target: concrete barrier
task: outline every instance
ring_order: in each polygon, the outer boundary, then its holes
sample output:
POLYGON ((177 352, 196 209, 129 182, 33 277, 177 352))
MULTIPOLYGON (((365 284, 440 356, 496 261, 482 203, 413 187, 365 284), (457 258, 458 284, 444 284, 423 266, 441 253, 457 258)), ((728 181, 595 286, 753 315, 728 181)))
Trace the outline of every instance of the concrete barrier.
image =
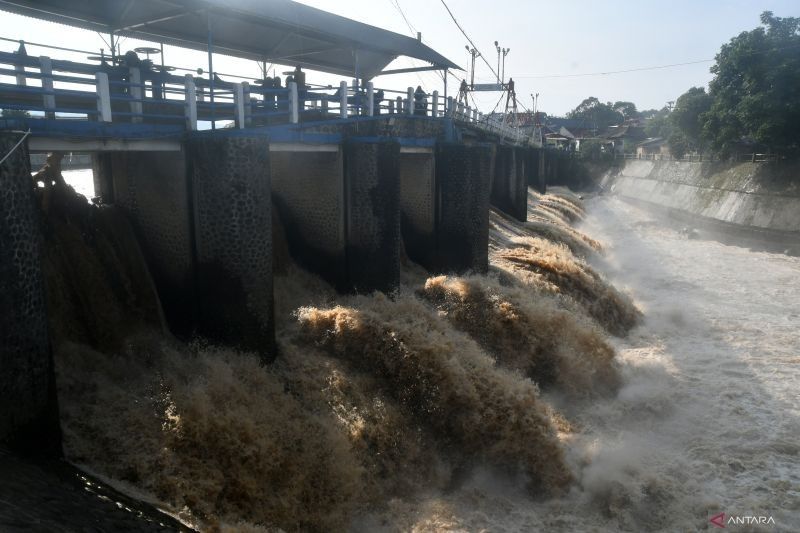
POLYGON ((49 341, 42 263, 41 237, 39 227, 39 214, 36 208, 27 147, 24 142, 16 147, 21 135, 13 133, 0 133, 0 155, 10 154, 0 167, 0 441, 9 441, 30 451, 49 451, 57 454, 60 449, 60 442, 52 356, 49 341))
POLYGON ((198 307, 197 320, 199 332, 213 340, 260 353, 266 361, 275 357, 274 343, 270 166, 268 144, 263 137, 223 137, 199 136, 188 140, 187 150, 194 201, 194 221, 196 276, 198 307))

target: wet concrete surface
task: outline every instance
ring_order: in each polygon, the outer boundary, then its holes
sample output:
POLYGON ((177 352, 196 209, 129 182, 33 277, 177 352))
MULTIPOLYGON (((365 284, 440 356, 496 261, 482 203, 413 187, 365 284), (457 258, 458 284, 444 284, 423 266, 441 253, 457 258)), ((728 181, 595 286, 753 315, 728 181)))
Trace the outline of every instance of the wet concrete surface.
POLYGON ((0 533, 33 532, 151 532, 192 531, 177 521, 148 505, 123 495, 64 461, 49 459, 26 458, 0 447, 0 533))

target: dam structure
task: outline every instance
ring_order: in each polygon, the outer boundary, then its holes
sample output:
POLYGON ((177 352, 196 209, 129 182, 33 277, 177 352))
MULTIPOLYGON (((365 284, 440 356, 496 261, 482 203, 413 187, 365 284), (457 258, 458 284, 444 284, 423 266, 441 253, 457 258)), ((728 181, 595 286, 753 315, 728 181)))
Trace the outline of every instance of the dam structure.
POLYGON ((112 52, 77 62, 57 58, 60 48, 6 39, 0 52, 0 109, 11 111, 0 120, 0 268, 3 284, 0 317, 3 350, 0 383, 0 440, 34 439, 43 432, 53 435, 54 383, 42 271, 43 240, 36 207, 30 155, 72 152, 91 154, 96 203, 120 210, 133 227, 170 330, 186 339, 195 335, 220 343, 260 353, 265 363, 275 358, 273 310, 273 223, 280 220, 289 250, 300 264, 344 292, 392 292, 398 285, 404 255, 433 273, 485 272, 488 268, 489 206, 525 221, 529 185, 543 192, 549 157, 524 134, 495 116, 485 115, 438 90, 419 99, 412 88, 396 90, 375 86, 375 76, 419 70, 458 70, 459 66, 416 40, 292 2, 233 2, 87 1, 0 1, 2 10, 101 32, 114 38, 132 37, 209 52, 209 71, 178 75, 174 68, 112 52), (226 81, 213 70, 213 54, 296 65, 296 77, 283 87, 263 81, 226 81), (306 85, 302 68, 347 77, 336 86, 306 85), (384 68, 400 55, 425 62, 429 66, 388 71, 384 68))

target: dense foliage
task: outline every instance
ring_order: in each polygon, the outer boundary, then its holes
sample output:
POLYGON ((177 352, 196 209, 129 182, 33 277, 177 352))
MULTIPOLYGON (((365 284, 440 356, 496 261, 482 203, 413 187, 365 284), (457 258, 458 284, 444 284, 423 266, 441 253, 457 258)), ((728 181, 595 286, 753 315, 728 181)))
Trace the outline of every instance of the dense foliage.
POLYGON ((742 138, 749 138, 770 148, 780 150, 796 150, 800 145, 800 30, 800 18, 791 17, 785 18, 775 17, 772 12, 766 11, 761 16, 762 26, 748 32, 743 32, 721 47, 711 71, 715 76, 709 86, 712 103, 709 110, 700 116, 703 136, 715 151, 730 152, 742 138))
MULTIPOLYGON (((585 99, 574 109, 567 114, 567 118, 582 120, 586 126, 588 128, 600 131, 610 126, 623 123, 624 117, 623 113, 615 109, 615 105, 610 102, 604 103, 600 102, 596 97, 590 97, 585 99)), ((631 104, 635 110, 635 105, 631 104)))

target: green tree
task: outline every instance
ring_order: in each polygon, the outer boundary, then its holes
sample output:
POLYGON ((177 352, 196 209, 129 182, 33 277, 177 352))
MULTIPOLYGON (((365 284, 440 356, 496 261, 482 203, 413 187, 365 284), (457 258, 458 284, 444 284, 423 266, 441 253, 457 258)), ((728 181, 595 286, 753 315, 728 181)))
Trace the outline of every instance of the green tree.
POLYGON ((676 131, 669 136, 668 143, 671 155, 676 158, 681 158, 690 150, 690 143, 684 134, 678 131, 676 131))
POLYGON ((681 134, 683 142, 691 149, 703 149, 701 116, 711 108, 713 99, 702 87, 692 87, 677 99, 675 107, 669 116, 669 120, 676 130, 681 134))
POLYGON ((656 109, 649 109, 645 110, 639 111, 639 117, 642 118, 646 119, 650 119, 657 115, 658 114, 660 110, 656 109))
POLYGON ((716 150, 727 154, 742 137, 749 137, 772 148, 780 150, 797 150, 800 146, 800 30, 800 18, 790 17, 785 18, 775 17, 771 11, 767 11, 761 14, 762 26, 751 31, 743 32, 721 47, 711 72, 715 75, 708 88, 713 101, 709 111, 701 116, 702 134, 716 150))
POLYGON ((645 125, 645 134, 649 137, 659 137, 667 139, 673 134, 674 127, 670 118, 670 112, 669 108, 665 107, 654 113, 645 125))
POLYGON ((613 106, 611 102, 605 103, 600 102, 596 97, 590 97, 585 99, 574 109, 567 114, 567 118, 574 119, 583 120, 586 127, 600 131, 612 125, 617 125, 622 123, 624 119, 622 114, 614 110, 613 106))
POLYGON ((625 120, 636 118, 640 116, 635 104, 633 102, 623 101, 618 101, 612 105, 613 110, 621 114, 625 120))

